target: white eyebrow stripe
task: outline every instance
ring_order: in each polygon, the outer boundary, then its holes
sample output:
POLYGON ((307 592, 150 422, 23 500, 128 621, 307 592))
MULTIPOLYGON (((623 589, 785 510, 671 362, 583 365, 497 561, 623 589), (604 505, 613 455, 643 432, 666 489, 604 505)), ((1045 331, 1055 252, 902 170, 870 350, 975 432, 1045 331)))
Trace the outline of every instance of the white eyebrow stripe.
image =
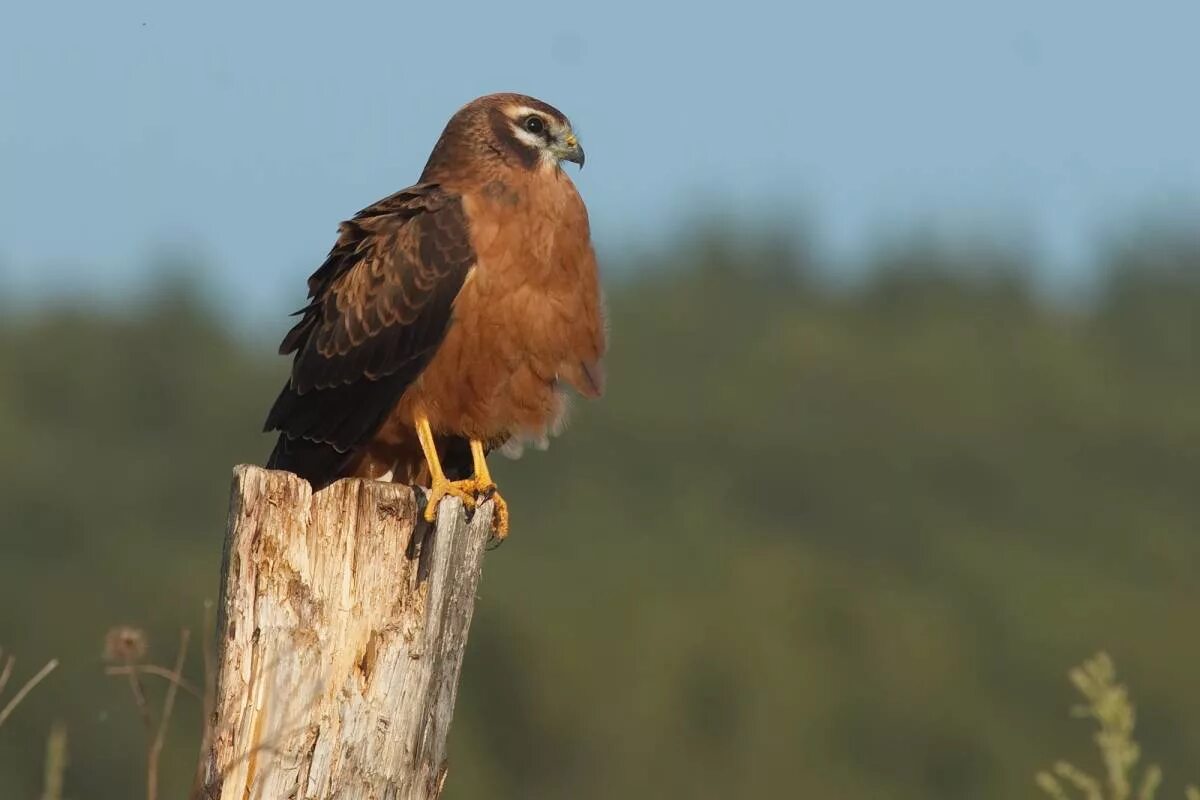
POLYGON ((549 115, 537 109, 526 106, 514 106, 512 109, 515 115, 519 117, 534 115, 544 118, 549 119, 549 115))
POLYGON ((571 128, 569 121, 561 120, 554 116, 542 110, 522 105, 509 106, 510 118, 514 121, 519 120, 532 115, 544 119, 553 132, 569 131, 571 128))

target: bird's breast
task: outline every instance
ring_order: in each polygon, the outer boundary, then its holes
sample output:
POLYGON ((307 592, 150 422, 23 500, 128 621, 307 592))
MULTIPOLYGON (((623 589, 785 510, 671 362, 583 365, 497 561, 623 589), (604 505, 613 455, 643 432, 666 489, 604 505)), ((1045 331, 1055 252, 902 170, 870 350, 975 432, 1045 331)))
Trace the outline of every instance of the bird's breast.
POLYGON ((447 336, 419 382, 418 390, 436 428, 484 439, 520 430, 534 435, 553 426, 563 412, 562 379, 576 385, 581 363, 596 363, 602 347, 598 289, 585 209, 565 176, 545 191, 532 191, 533 187, 486 184, 483 191, 464 197, 476 259, 475 267, 455 301, 453 320, 447 336))

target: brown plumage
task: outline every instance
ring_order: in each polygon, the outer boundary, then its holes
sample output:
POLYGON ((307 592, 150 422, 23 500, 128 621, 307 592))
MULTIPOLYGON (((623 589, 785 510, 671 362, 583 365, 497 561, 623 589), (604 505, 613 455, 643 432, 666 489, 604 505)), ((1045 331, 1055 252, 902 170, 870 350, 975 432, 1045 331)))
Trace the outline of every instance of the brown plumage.
POLYGON ((309 279, 310 302, 279 348, 282 354, 295 353, 291 377, 268 416, 266 428, 281 433, 267 466, 294 471, 320 488, 344 476, 394 479, 430 485, 429 520, 442 496, 454 495, 471 504, 481 493, 497 497, 497 534, 507 533, 507 508, 488 474, 484 453, 509 441, 542 440, 557 429, 565 411, 564 383, 588 398, 602 394, 605 340, 599 284, 585 205, 559 162, 584 160, 567 118, 551 106, 523 95, 500 94, 481 97, 458 111, 447 124, 417 184, 368 207, 341 225, 339 238, 324 264, 309 279))

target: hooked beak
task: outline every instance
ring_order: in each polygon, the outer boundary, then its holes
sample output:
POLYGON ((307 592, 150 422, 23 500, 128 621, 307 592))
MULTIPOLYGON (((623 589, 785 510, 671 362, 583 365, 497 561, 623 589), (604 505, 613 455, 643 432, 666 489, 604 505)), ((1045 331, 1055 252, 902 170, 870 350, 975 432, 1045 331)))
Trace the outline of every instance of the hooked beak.
POLYGON ((565 150, 562 156, 562 160, 569 161, 578 165, 582 170, 585 160, 585 153, 574 134, 569 134, 564 138, 565 150))

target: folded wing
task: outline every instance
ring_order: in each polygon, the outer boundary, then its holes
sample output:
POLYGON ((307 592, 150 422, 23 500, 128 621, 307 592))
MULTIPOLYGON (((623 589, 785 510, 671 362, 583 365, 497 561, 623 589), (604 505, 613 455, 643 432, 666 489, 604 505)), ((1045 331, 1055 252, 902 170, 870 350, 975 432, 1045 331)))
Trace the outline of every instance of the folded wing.
POLYGON ((374 204, 341 225, 339 238, 325 262, 309 279, 309 304, 298 313, 302 317, 279 346, 281 354, 295 353, 291 377, 268 415, 265 430, 281 432, 268 467, 296 472, 319 488, 336 479, 359 447, 369 442, 405 391, 429 363, 449 328, 454 301, 475 261, 461 199, 433 184, 419 184, 374 204))

